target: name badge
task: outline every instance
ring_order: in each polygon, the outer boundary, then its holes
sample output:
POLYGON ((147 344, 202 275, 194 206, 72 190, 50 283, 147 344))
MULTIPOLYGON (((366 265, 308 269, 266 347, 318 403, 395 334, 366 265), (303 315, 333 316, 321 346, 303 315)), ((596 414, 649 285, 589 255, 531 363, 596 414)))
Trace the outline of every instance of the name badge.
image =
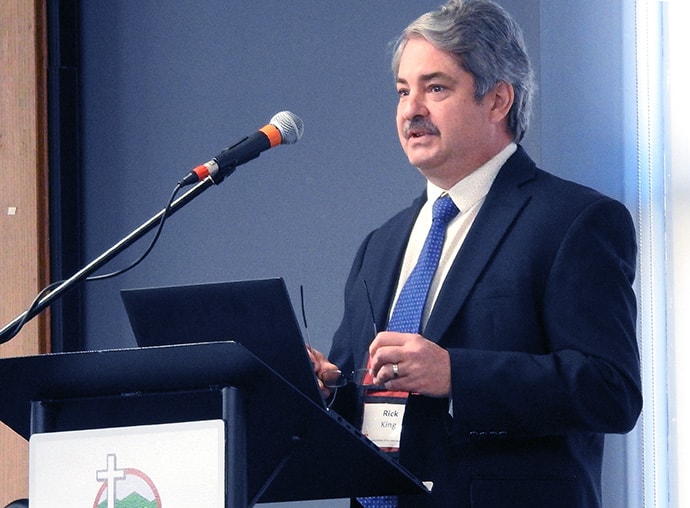
POLYGON ((386 448, 399 449, 403 418, 405 410, 405 399, 398 403, 394 402, 364 402, 362 433, 380 448, 386 448))

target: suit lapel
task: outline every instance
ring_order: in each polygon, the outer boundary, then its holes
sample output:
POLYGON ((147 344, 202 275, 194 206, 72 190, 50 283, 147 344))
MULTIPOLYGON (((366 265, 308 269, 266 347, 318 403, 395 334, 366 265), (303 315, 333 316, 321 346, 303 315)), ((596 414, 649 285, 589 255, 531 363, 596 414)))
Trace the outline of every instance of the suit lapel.
POLYGON ((438 342, 457 315, 495 250, 521 211, 529 200, 530 194, 521 187, 527 181, 534 178, 536 166, 521 148, 507 161, 497 176, 478 215, 475 220, 445 280, 430 318, 424 331, 424 335, 427 339, 438 342))

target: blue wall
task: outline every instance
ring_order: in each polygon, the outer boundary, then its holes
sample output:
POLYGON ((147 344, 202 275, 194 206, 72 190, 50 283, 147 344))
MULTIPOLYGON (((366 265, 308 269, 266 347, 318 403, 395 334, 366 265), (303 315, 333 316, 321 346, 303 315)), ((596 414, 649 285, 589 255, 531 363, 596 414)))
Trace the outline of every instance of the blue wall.
MULTIPOLYGON (((118 294, 121 288, 283 276, 298 306, 299 284, 304 284, 313 345, 326 351, 340 317, 342 288, 353 256, 364 235, 418 195, 425 185, 415 169, 409 166, 398 144, 394 121, 396 99, 387 45, 411 19, 438 6, 441 0, 349 2, 255 0, 251 2, 224 0, 91 0, 82 2, 82 91, 85 255, 89 261, 162 208, 176 182, 194 166, 209 159, 226 146, 263 125, 279 110, 292 110, 305 121, 305 135, 297 145, 277 147, 241 168, 221 185, 210 190, 170 220, 156 249, 142 265, 115 280, 88 284, 86 291, 86 343, 92 349, 131 346, 135 344, 118 294)), ((624 199, 624 103, 621 94, 624 72, 623 0, 503 0, 523 27, 541 88, 525 146, 543 168, 624 199)), ((625 506, 622 459, 624 442, 612 440, 605 477, 607 507, 625 506)), ((108 267, 121 267, 145 248, 143 241, 108 267)))
MULTIPOLYGON (((119 279, 87 285, 87 343, 92 349, 134 344, 117 292, 125 287, 277 276, 283 276, 294 295, 304 283, 313 341, 325 349, 339 319, 342 287, 353 256, 365 233, 408 203, 423 189, 423 179, 407 163, 397 141, 394 123, 396 98, 387 45, 413 17, 438 6, 437 0, 413 2, 323 2, 319 0, 291 2, 166 1, 93 1, 83 2, 83 153, 85 201, 86 258, 90 260, 163 207, 173 186, 190 168, 212 157, 227 145, 263 125, 279 110, 292 110, 305 121, 305 137, 295 146, 280 146, 247 165, 171 219, 156 250, 144 264, 119 279)), ((529 11, 519 11, 523 24, 534 18, 539 3, 532 0, 529 11)), ((536 25, 528 31, 532 53, 539 53, 536 25)), ((538 147, 539 130, 533 130, 528 141, 538 147)), ((133 247, 130 259, 144 248, 133 247)), ((125 256, 111 266, 125 264, 125 256)))

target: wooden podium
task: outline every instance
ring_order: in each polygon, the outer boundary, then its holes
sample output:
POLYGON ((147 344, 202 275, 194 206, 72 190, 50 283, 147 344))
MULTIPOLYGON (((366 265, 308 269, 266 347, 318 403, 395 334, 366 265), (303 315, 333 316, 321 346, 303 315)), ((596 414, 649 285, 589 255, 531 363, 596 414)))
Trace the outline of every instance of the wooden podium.
POLYGON ((260 502, 276 502, 394 494, 424 494, 428 491, 420 481, 388 457, 337 414, 310 399, 237 342, 211 342, 185 345, 44 355, 0 360, 0 419, 26 440, 33 434, 223 419, 225 426, 225 508, 248 507, 260 502))

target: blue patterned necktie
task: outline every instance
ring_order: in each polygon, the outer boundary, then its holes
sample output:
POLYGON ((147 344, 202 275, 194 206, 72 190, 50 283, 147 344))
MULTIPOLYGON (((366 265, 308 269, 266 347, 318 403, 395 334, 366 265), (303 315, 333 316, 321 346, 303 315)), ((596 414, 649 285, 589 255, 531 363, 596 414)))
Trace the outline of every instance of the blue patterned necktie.
MULTIPOLYGON (((437 269, 445 237, 447 225, 459 212, 449 195, 445 194, 436 200, 432 208, 432 224, 415 267, 405 282, 392 313, 386 330, 407 333, 420 333, 422 324, 422 318, 431 282, 437 269)), ((397 508, 398 504, 397 496, 358 497, 358 502, 365 508, 397 508)), ((379 392, 380 396, 389 392, 379 392)))
POLYGON ((432 224, 416 265, 406 281, 399 296, 387 328, 390 331, 413 333, 421 333, 422 318, 431 282, 437 269, 445 237, 447 224, 460 212, 449 195, 445 194, 437 199, 432 208, 432 224))

